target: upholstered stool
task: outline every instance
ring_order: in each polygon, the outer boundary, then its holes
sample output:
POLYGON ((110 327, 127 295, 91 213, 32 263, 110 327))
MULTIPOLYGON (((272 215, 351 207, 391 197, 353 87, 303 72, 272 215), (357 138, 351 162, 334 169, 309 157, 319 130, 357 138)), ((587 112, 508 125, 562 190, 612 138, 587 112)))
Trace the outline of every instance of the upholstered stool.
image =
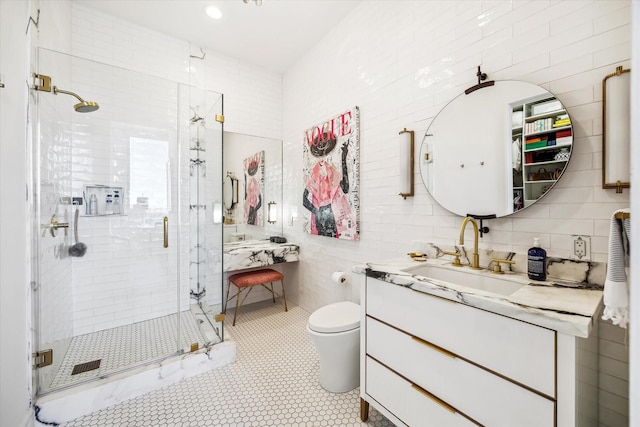
POLYGON ((236 298, 235 311, 234 310, 233 326, 235 326, 238 307, 242 304, 255 285, 261 285, 266 289, 272 293, 273 300, 274 304, 277 293, 273 289, 273 281, 280 281, 282 288, 282 295, 284 302, 285 311, 288 311, 286 300, 284 285, 284 278, 283 274, 272 269, 261 269, 252 271, 233 274, 228 278, 227 295, 223 312, 226 313, 227 306, 230 299, 236 298), (231 284, 235 285, 239 291, 234 295, 229 298, 229 292, 231 284), (240 297, 247 288, 248 290, 240 302, 240 297), (269 283, 270 287, 265 285, 269 283))

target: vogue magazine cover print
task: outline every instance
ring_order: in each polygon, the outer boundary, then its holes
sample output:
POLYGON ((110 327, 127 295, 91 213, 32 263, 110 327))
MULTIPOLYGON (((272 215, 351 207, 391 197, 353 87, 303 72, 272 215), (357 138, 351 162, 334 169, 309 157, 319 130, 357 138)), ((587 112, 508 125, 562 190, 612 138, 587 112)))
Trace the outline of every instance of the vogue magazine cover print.
POLYGON ((304 180, 303 203, 304 209, 303 226, 306 231, 311 234, 355 241, 359 240, 359 107, 347 111, 305 131, 303 149, 303 174, 304 180))
POLYGON ((264 177, 264 151, 261 151, 245 159, 243 163, 244 175, 244 219, 246 224, 260 226, 264 226, 264 209, 262 209, 263 201, 264 177))

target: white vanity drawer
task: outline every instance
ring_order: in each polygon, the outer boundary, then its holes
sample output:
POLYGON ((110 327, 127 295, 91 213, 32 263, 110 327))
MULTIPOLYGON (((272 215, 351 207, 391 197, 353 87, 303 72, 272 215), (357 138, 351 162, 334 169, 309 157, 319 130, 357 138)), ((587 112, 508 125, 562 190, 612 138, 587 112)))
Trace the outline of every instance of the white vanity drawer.
POLYGON ((443 426, 452 427, 477 425, 460 414, 444 403, 439 403, 436 398, 430 397, 428 392, 404 379, 371 358, 366 358, 366 393, 374 399, 382 406, 388 409, 399 419, 408 426, 414 427, 425 426, 443 426))
POLYGON ((555 369, 556 339, 554 331, 540 327, 451 301, 421 293, 410 289, 371 278, 366 278, 366 314, 434 344, 455 354, 543 393, 555 399, 555 369))
POLYGON ((374 358, 392 370, 434 394, 463 413, 484 425, 491 426, 504 426, 533 427, 554 426, 555 402, 461 359, 431 346, 427 343, 368 317, 366 321, 367 339, 367 355, 374 358))

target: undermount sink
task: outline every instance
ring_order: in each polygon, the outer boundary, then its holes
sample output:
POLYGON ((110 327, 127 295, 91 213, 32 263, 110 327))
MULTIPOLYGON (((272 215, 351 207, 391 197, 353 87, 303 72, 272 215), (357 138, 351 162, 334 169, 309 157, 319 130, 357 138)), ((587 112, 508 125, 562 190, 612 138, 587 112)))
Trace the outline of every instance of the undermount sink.
POLYGON ((512 294, 527 284, 508 279, 503 276, 489 272, 488 270, 473 270, 468 267, 447 267, 431 265, 420 265, 401 269, 405 272, 430 279, 438 280, 465 287, 500 295, 507 296, 512 294))

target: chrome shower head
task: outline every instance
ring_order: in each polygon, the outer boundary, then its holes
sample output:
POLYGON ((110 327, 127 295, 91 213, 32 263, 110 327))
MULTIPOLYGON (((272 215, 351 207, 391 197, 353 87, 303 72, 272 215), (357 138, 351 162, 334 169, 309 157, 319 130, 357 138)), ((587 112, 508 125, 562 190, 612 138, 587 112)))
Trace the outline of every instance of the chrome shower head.
POLYGON ((99 109, 98 103, 84 100, 76 94, 72 92, 60 89, 55 86, 53 88, 53 93, 56 94, 60 93, 67 94, 73 96, 79 100, 80 102, 74 105, 74 109, 78 112, 83 113, 91 112, 95 111, 99 109))

